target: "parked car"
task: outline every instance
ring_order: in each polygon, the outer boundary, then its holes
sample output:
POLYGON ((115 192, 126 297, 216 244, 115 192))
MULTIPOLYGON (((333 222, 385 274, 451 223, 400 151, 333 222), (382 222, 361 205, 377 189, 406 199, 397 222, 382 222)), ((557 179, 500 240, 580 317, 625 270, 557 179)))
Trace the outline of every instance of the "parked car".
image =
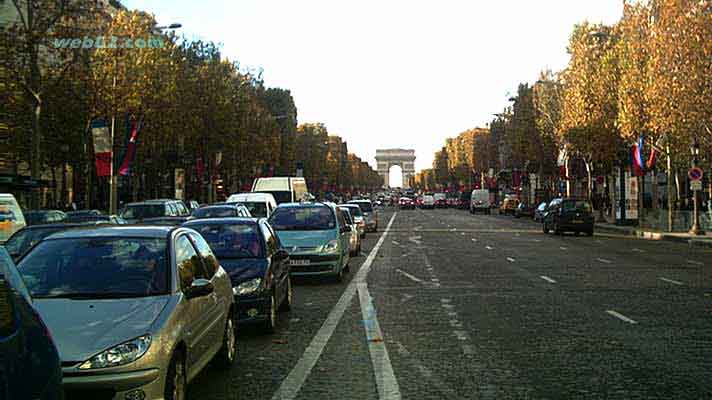
POLYGON ((411 198, 407 197, 402 197, 399 199, 398 206, 399 204, 399 209, 415 209, 415 205, 413 200, 411 198))
POLYGON ((18 269, 39 312, 56 342, 63 368, 63 385, 67 397, 126 399, 186 399, 186 385, 211 360, 229 368, 235 359, 236 348, 234 299, 229 277, 220 266, 208 245, 197 232, 187 228, 119 226, 64 231, 45 238, 19 261, 18 269))
POLYGON ((25 220, 27 226, 36 225, 41 225, 62 222, 67 218, 67 215, 63 212, 59 210, 32 210, 24 213, 25 220))
POLYGON ((514 214, 515 218, 527 217, 532 218, 534 214, 534 209, 529 205, 525 203, 520 203, 516 208, 514 214))
POLYGON ((282 244, 289 253, 292 276, 326 275, 334 277, 337 281, 341 281, 349 263, 349 244, 351 233, 340 210, 330 203, 288 203, 280 204, 270 218, 269 223, 276 232, 282 244))
POLYGON ((293 202, 298 202, 304 199, 308 192, 307 184, 303 177, 266 177, 264 178, 258 178, 254 181, 251 192, 268 193, 272 195, 278 204, 293 202))
POLYGON ((569 198, 558 198, 551 201, 546 212, 544 217, 543 228, 544 234, 552 230, 555 234, 559 235, 565 232, 584 233, 588 234, 589 236, 593 235, 594 229, 594 218, 592 212, 592 207, 588 201, 569 198))
POLYGON ((463 191, 465 192, 460 193, 459 199, 458 208, 463 210, 467 210, 470 208, 471 192, 467 191, 463 191))
POLYGON ((491 214, 490 192, 486 189, 476 189, 471 192, 470 201, 470 213, 481 211, 487 214, 491 214))
POLYGON ((59 400, 63 398, 62 381, 62 372, 59 355, 52 338, 40 316, 31 305, 33 301, 23 281, 6 251, 0 246, 0 398, 4 400, 25 399, 50 400, 59 400))
POLYGON ((434 196, 434 207, 437 208, 446 208, 447 206, 446 194, 444 193, 435 193, 434 196))
POLYGON ((514 197, 506 197, 502 202, 499 208, 500 214, 507 215, 514 215, 516 209, 520 203, 518 199, 514 197))
POLYGON ((347 203, 351 204, 355 204, 359 206, 363 214, 366 224, 366 230, 368 231, 377 232, 378 228, 378 213, 373 207, 370 200, 352 200, 347 203))
POLYGON ((239 203, 245 206, 253 217, 262 218, 268 218, 277 206, 276 201, 272 194, 266 193, 241 193, 232 195, 227 199, 227 203, 239 203))
POLYGON ((539 222, 543 222, 543 218, 547 209, 548 206, 548 202, 541 202, 537 207, 534 212, 534 221, 539 222))
POLYGON ((360 236, 360 238, 365 238, 366 234, 366 222, 363 214, 360 207, 355 204, 340 204, 339 207, 343 207, 348 208, 354 222, 355 223, 360 236))
POLYGON ((431 209, 435 208, 435 199, 432 193, 428 193, 430 194, 426 194, 423 196, 422 207, 424 209, 431 209))
POLYGON ((88 226, 84 223, 56 223, 58 224, 38 225, 28 226, 14 233, 4 244, 5 248, 15 262, 16 262, 33 246, 49 235, 69 229, 79 228, 88 226))
POLYGON ((274 232, 265 219, 241 218, 215 218, 197 220, 186 222, 183 226, 193 229, 201 235, 212 249, 220 264, 230 277, 233 292, 238 309, 238 325, 251 324, 260 324, 267 333, 274 332, 277 322, 277 310, 290 310, 293 302, 293 292, 290 276, 289 255, 282 247, 274 232))
POLYGON ((245 205, 233 203, 234 204, 215 204, 201 207, 193 211, 190 217, 186 218, 189 220, 198 219, 212 218, 243 217, 248 218, 252 217, 245 205))
POLYGON ((137 223, 150 218, 173 217, 182 217, 186 218, 191 214, 183 202, 179 200, 163 199, 157 200, 150 200, 142 202, 130 203, 125 206, 119 215, 129 223, 137 223))
POLYGON ((27 225, 22 211, 14 196, 11 194, 0 194, 0 244, 7 240, 13 233, 27 225))
POLYGON ((351 236, 350 240, 349 245, 350 256, 354 257, 359 255, 361 251, 361 235, 358 228, 358 224, 354 220, 351 214, 351 208, 347 207, 339 206, 339 208, 342 212, 347 225, 348 225, 351 230, 351 236))

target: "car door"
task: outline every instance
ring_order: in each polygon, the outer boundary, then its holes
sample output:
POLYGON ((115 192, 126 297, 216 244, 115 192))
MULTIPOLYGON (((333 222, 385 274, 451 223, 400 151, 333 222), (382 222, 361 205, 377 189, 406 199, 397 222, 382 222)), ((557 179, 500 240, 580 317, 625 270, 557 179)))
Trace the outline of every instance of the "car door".
POLYGON ((214 341, 212 332, 214 321, 215 298, 210 295, 188 298, 185 294, 195 279, 209 279, 200 256, 188 237, 188 233, 182 233, 175 238, 174 247, 176 264, 179 280, 180 289, 184 294, 187 312, 185 316, 187 320, 185 322, 187 327, 186 338, 188 348, 186 361, 189 375, 201 369, 209 360, 209 350, 214 341))
POLYGON ((342 257, 344 266, 348 264, 349 260, 350 234, 350 230, 346 224, 343 214, 340 209, 337 208, 336 210, 337 223, 337 227, 338 231, 342 257))
POLYGON ((265 245, 266 255, 270 262, 268 274, 271 274, 272 279, 275 286, 275 291, 277 298, 277 304, 281 303, 286 292, 286 280, 288 276, 288 271, 285 265, 285 258, 280 256, 278 253, 279 248, 276 236, 267 223, 261 223, 260 225, 265 245))

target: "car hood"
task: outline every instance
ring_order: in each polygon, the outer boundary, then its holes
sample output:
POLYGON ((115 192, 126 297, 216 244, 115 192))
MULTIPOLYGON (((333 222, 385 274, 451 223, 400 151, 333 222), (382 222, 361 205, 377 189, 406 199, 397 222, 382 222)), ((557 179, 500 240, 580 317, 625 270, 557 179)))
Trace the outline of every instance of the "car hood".
POLYGON ((221 259, 219 260, 222 267, 229 275, 233 286, 237 286, 241 283, 254 278, 264 276, 264 273, 268 266, 268 262, 267 259, 252 258, 244 258, 242 259, 221 259))
POLYGON ((34 299, 33 303, 50 331, 59 351, 61 360, 75 362, 84 361, 101 352, 121 343, 149 333, 152 324, 169 301, 170 295, 143 298, 98 300, 44 299, 34 299))
POLYGON ((282 243, 283 247, 288 251, 291 252, 294 247, 317 247, 337 238, 335 231, 331 230, 322 230, 318 231, 277 231, 277 235, 282 243))

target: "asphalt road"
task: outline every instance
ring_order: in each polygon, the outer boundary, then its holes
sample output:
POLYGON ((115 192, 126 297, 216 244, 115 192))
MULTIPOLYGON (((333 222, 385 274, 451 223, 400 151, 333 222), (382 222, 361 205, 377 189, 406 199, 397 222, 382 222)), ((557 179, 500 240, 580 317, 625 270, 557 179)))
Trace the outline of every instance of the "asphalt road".
POLYGON ((380 232, 367 235, 362 256, 352 259, 350 275, 342 284, 319 280, 300 280, 295 287, 295 305, 290 313, 281 314, 277 333, 265 336, 253 329, 243 329, 239 337, 239 362, 227 373, 208 367, 190 384, 189 399, 580 399, 712 399, 712 251, 675 243, 646 241, 597 233, 594 237, 544 235, 539 224, 498 215, 472 215, 462 210, 385 210, 380 217, 380 232), (382 234, 391 219, 390 230, 382 234))

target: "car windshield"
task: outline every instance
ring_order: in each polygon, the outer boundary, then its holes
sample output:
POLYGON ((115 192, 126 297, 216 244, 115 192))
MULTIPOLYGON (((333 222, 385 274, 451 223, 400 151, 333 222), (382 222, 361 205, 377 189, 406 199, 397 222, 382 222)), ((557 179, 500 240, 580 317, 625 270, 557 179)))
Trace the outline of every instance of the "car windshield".
POLYGON ((370 202, 364 202, 360 201, 358 202, 354 202, 352 203, 358 205, 362 212, 366 213, 371 212, 373 211, 372 206, 370 202))
POLYGON ((563 201, 562 207, 564 211, 572 211, 590 213, 591 211, 591 204, 586 201, 563 201))
POLYGON ((120 217, 127 219, 139 219, 159 217, 165 216, 165 206, 162 204, 130 204, 121 212, 120 217))
POLYGON ((262 248, 259 231, 257 225, 249 224, 207 224, 190 224, 189 227, 199 232, 209 245, 215 255, 218 259, 235 258, 258 258, 262 257, 262 248))
POLYGON ((258 191, 258 193, 267 193, 272 195, 278 204, 292 202, 292 192, 288 191, 267 191, 261 190, 263 191, 258 191))
POLYGON ((355 218, 362 217, 363 217, 360 207, 356 206, 357 207, 348 207, 348 208, 350 212, 355 218))
POLYGON ((538 210, 542 211, 546 209, 547 203, 545 202, 541 203, 540 204, 538 207, 538 210))
POLYGON ((342 215, 343 215, 345 220, 348 225, 352 225, 353 223, 353 221, 351 217, 350 210, 347 208, 340 208, 342 211, 342 215))
POLYGON ((18 268, 29 291, 34 298, 73 298, 77 299, 92 298, 119 298, 142 297, 166 294, 170 291, 170 274, 166 246, 166 239, 119 237, 96 237, 94 238, 67 238, 43 241, 35 247, 20 261, 18 268))
POLYGON ((277 208, 270 218, 270 223, 275 230, 325 230, 334 229, 336 224, 333 212, 328 206, 303 206, 301 207, 285 207, 277 208))
POLYGON ((263 202, 238 202, 245 206, 248 210, 251 216, 256 218, 260 218, 267 217, 267 204, 263 202))
POLYGON ((237 216, 237 208, 233 206, 226 206, 222 207, 206 207, 197 209, 193 211, 192 216, 196 218, 205 218, 228 217, 233 217, 237 216))
POLYGON ((48 228, 25 229, 18 231, 11 237, 7 241, 4 245, 10 255, 14 258, 22 255, 38 242, 53 233, 63 230, 65 228, 55 227, 46 227, 48 228))

